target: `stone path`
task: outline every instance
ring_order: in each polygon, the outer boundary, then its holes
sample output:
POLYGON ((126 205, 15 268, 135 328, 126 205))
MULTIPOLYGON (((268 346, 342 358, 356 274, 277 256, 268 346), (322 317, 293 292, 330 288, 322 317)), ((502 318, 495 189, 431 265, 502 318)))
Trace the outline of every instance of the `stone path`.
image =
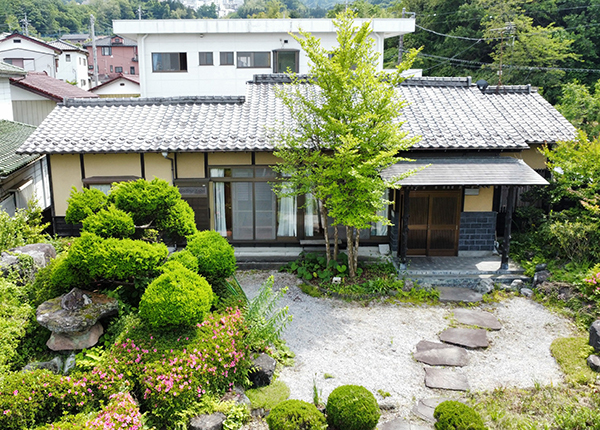
MULTIPOLYGON (((474 349, 486 348, 490 345, 486 330, 501 330, 502 325, 493 314, 479 310, 465 309, 455 309, 454 318, 459 324, 474 326, 480 328, 449 328, 440 333, 439 338, 443 343, 434 342, 427 340, 420 341, 416 347, 416 351, 413 355, 415 360, 431 367, 425 367, 425 384, 428 388, 455 391, 468 391, 470 387, 468 379, 457 367, 463 367, 468 365, 468 354, 465 348, 474 349)), ((440 301, 451 302, 462 302, 475 303, 481 300, 481 295, 471 290, 460 288, 437 287, 440 291, 440 301)), ((449 399, 445 398, 421 399, 413 409, 413 414, 426 421, 434 423, 433 413, 438 404, 449 399)), ((399 429, 412 429, 409 427, 397 427, 399 429)), ((388 429, 395 430, 395 426, 388 429)))

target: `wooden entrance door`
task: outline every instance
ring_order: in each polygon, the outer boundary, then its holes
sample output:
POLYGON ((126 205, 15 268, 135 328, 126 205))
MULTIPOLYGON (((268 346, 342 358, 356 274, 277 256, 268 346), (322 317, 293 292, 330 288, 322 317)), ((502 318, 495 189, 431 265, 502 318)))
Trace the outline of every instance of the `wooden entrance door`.
POLYGON ((408 255, 451 256, 457 255, 459 230, 460 206, 460 191, 416 191, 410 193, 408 231, 408 255))

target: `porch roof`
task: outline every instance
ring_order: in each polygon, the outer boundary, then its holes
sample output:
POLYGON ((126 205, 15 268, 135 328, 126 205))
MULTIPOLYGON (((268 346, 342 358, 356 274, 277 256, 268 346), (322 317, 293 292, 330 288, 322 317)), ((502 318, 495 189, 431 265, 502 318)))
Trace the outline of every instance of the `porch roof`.
POLYGON ((382 172, 382 178, 389 179, 400 176, 414 170, 419 171, 399 181, 402 186, 422 186, 459 185, 464 186, 525 185, 548 185, 547 181, 537 173, 522 160, 506 156, 497 157, 459 158, 454 157, 420 158, 413 161, 401 161, 382 172))

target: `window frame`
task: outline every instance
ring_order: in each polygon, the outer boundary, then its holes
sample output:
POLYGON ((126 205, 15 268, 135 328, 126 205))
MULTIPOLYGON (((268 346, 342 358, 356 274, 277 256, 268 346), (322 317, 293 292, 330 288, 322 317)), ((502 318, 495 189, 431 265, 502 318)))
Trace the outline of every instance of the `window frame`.
POLYGON ((121 66, 115 66, 115 73, 123 73, 123 67, 121 66))
POLYGON ((243 69, 268 69, 272 68, 272 57, 270 51, 240 51, 236 53, 236 68, 243 69), (266 54, 268 57, 268 65, 262 66, 256 66, 256 62, 255 58, 256 54, 266 54), (250 66, 240 66, 240 57, 242 56, 249 57, 251 64, 250 66))
POLYGON ((71 62, 71 54, 65 54, 65 61, 67 62, 71 62))
POLYGON ((236 56, 234 51, 220 51, 219 56, 220 61, 219 65, 222 66, 235 66, 235 64, 236 56), (226 56, 231 55, 231 62, 223 62, 224 55, 226 56))
POLYGON ((214 64, 214 53, 211 51, 200 51, 198 56, 199 66, 213 66, 214 64))
POLYGON ((277 64, 278 56, 280 52, 286 52, 288 53, 293 52, 295 55, 295 69, 291 71, 294 73, 299 73, 299 61, 300 51, 295 49, 275 49, 277 50, 273 50, 273 62, 272 60, 273 68, 273 73, 287 73, 287 71, 276 71, 277 68, 277 64))
POLYGON ((188 72, 187 52, 152 52, 151 55, 152 73, 177 73, 188 72), (155 67, 155 56, 161 55, 172 55, 174 54, 178 55, 178 64, 179 68, 177 69, 162 70, 155 67), (185 67, 186 68, 182 69, 182 59, 185 67))
POLYGON ((102 47, 101 48, 101 55, 104 56, 112 56, 112 47, 108 46, 104 46, 102 47))

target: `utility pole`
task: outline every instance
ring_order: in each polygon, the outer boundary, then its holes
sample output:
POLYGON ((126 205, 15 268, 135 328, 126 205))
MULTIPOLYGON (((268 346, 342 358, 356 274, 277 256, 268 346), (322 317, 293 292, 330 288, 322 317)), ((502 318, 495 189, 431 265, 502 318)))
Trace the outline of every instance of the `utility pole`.
POLYGON ((142 9, 141 4, 139 4, 138 9, 138 19, 141 20, 142 20, 142 9))
POLYGON ((95 19, 94 15, 90 15, 90 33, 92 41, 93 64, 93 68, 94 86, 95 87, 99 85, 98 76, 98 68, 97 51, 96 47, 95 28, 95 19))
MULTIPOLYGON (((403 39, 404 37, 402 33, 399 37, 398 53, 398 57, 397 64, 400 65, 402 61, 403 55, 403 39)), ((404 6, 402 9, 402 13, 401 17, 405 19, 405 15, 406 9, 404 6)))
POLYGON ((25 30, 25 35, 28 36, 29 36, 29 26, 30 22, 29 22, 27 17, 27 13, 25 13, 24 19, 23 19, 19 22, 24 26, 25 30))

